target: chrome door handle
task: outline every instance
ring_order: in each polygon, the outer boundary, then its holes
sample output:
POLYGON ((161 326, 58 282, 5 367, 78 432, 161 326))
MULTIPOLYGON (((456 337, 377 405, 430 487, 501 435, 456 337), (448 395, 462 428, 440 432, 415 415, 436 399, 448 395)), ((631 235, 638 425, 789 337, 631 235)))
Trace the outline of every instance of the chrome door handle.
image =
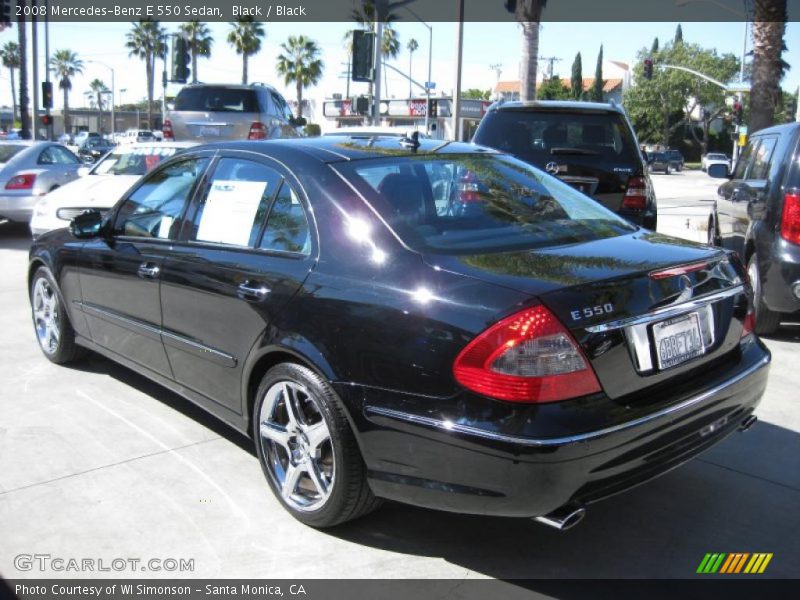
POLYGON ((137 272, 140 277, 144 278, 153 279, 157 277, 160 272, 160 268, 157 264, 150 262, 145 262, 140 265, 137 272))
POLYGON ((252 282, 248 280, 238 286, 237 291, 237 296, 243 300, 252 301, 259 301, 263 299, 271 292, 270 288, 256 282, 252 282))

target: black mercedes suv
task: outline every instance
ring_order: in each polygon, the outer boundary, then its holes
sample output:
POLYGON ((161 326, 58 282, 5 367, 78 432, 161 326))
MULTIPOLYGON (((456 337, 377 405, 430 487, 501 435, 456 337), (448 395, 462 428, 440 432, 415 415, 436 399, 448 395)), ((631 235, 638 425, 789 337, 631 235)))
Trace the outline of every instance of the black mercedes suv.
POLYGON ((633 223, 655 230, 657 223, 656 198, 636 136, 622 108, 614 103, 600 103, 565 101, 546 101, 518 102, 498 102, 491 106, 479 126, 472 141, 508 153, 561 179, 633 223))

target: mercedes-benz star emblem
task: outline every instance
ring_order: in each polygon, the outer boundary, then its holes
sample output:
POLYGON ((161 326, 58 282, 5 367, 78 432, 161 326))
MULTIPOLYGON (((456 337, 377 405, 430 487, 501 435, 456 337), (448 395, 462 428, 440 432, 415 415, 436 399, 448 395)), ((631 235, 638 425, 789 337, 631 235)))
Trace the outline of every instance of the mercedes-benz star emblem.
POLYGON ((549 173, 553 175, 557 174, 559 171, 559 167, 557 163, 552 161, 548 163, 547 163, 545 167, 545 170, 549 173))

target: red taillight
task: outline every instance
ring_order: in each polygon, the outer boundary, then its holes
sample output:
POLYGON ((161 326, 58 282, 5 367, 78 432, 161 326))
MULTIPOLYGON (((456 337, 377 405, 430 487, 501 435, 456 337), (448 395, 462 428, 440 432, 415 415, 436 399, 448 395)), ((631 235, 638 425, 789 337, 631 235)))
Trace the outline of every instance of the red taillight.
POLYGON ((479 335, 463 349, 456 359, 453 368, 455 379, 463 386, 473 391, 493 398, 517 402, 537 403, 558 401, 599 392, 601 387, 587 360, 570 334, 551 312, 543 306, 535 306, 505 318, 479 335))
POLYGON ((462 202, 477 202, 481 201, 481 194, 479 188, 479 183, 477 178, 472 172, 467 172, 459 179, 459 200, 462 202))
POLYGON ((5 189, 10 190, 19 190, 32 189, 35 182, 36 176, 35 174, 19 174, 9 179, 5 186, 5 189))
POLYGON ((647 189, 644 177, 634 176, 629 179, 625 195, 622 203, 622 207, 627 209, 644 210, 647 205, 647 189))
POLYGON ((800 191, 793 190, 785 194, 781 223, 781 237, 788 241, 796 244, 800 244, 800 191))
POLYGON ((259 140, 267 138, 267 131, 265 126, 263 123, 256 121, 251 124, 247 140, 259 140))
POLYGON ((708 263, 702 262, 703 263, 698 263, 665 269, 651 272, 648 276, 654 280, 658 280, 698 271, 708 267, 708 263))
POLYGON ((162 127, 163 139, 168 140, 174 140, 174 134, 172 125, 171 121, 167 119, 168 120, 164 120, 162 127))
POLYGON ((743 323, 743 327, 741 337, 743 338, 753 333, 755 326, 755 315, 752 306, 749 306, 747 314, 745 316, 743 323))

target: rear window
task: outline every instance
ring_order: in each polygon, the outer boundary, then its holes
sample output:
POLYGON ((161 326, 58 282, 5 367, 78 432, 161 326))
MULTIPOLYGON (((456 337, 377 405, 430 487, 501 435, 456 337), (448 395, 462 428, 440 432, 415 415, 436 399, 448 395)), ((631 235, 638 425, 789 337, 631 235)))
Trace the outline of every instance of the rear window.
POLYGON ((568 185, 508 155, 469 155, 430 156, 353 161, 339 166, 375 209, 407 245, 420 252, 462 254, 546 247, 583 242, 625 234, 635 230, 633 226, 568 185))
POLYGON ((4 144, 0 146, 0 163, 6 163, 14 156, 24 149, 26 147, 23 145, 4 144))
POLYGON ((140 146, 133 148, 117 147, 94 167, 91 173, 95 175, 143 175, 153 169, 156 165, 182 151, 182 149, 158 144, 151 146, 140 146))
POLYGON ((617 160, 622 159, 635 160, 637 146, 624 118, 617 113, 541 111, 537 112, 508 110, 504 111, 493 111, 487 114, 477 133, 474 141, 520 157, 534 164, 543 165, 557 156, 573 156, 602 157, 617 160))
POLYGON ((195 88, 183 88, 176 97, 174 110, 179 111, 233 112, 259 112, 255 90, 231 88, 220 86, 206 86, 195 88))

